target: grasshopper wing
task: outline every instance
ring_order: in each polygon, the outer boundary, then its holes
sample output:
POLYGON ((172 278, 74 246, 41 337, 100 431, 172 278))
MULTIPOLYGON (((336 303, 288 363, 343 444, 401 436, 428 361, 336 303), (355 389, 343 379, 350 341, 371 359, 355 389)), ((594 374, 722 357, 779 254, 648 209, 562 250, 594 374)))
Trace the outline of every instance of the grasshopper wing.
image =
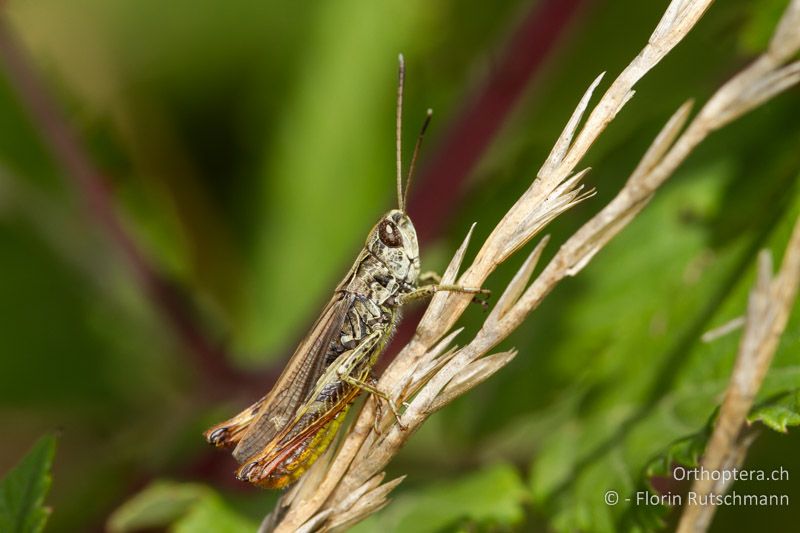
MULTIPOLYGON (((271 391, 259 402, 230 421, 237 422, 245 413, 246 424, 237 428, 242 435, 233 453, 234 458, 241 463, 262 450, 294 417, 296 412, 313 389, 316 382, 325 370, 326 354, 331 342, 341 330, 348 311, 352 305, 354 297, 351 293, 337 291, 313 326, 310 333, 305 337, 296 350, 271 391)), ((225 425, 224 423, 209 430, 209 434, 225 425)))
POLYGON ((261 451, 294 417, 298 408, 302 405, 325 369, 326 361, 326 353, 332 341, 341 330, 348 311, 353 303, 353 294, 337 292, 312 327, 311 331, 300 344, 269 394, 263 400, 260 410, 234 450, 232 455, 241 463, 261 451))
MULTIPOLYGON (((341 354, 322 374, 309 398, 298 410, 293 420, 255 455, 249 458, 237 471, 237 478, 267 488, 281 488, 294 481, 308 469, 329 447, 351 404, 362 388, 338 377, 338 369, 352 367, 352 363, 364 362, 385 341, 389 330, 377 330, 364 339, 357 347, 341 354)), ((366 367, 353 377, 359 381, 366 379, 370 367, 366 367)))

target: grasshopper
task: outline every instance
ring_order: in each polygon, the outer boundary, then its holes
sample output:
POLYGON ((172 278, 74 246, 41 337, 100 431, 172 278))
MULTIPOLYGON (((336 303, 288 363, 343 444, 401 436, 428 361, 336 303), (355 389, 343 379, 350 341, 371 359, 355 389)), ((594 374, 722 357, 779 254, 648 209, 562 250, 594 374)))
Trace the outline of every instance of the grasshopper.
POLYGON ((397 183, 398 208, 387 212, 370 231, 364 247, 307 335, 297 348, 271 391, 257 402, 234 417, 207 430, 204 435, 208 442, 218 447, 235 447, 232 454, 240 464, 235 477, 265 488, 283 488, 298 479, 330 445, 351 404, 363 390, 386 401, 400 424, 399 409, 390 398, 376 387, 371 371, 390 339, 400 318, 399 309, 409 302, 430 296, 440 290, 488 296, 489 290, 439 284, 437 275, 420 275, 418 243, 414 225, 405 211, 406 198, 420 146, 431 117, 429 110, 416 142, 404 190, 402 184, 402 109, 405 72, 403 55, 399 59, 396 121, 397 183), (435 282, 423 285, 425 277, 435 282))

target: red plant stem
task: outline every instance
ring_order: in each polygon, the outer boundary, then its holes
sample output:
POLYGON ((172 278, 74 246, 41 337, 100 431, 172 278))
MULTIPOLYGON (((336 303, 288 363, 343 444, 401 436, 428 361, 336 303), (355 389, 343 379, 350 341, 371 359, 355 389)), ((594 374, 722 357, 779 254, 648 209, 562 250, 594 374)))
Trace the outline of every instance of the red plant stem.
POLYGON ((465 100, 440 145, 420 173, 418 183, 425 182, 425 187, 417 187, 408 205, 421 242, 427 242, 438 234, 458 204, 460 187, 479 161, 527 88, 541 69, 546 59, 553 51, 589 0, 541 0, 532 2, 532 6, 512 33, 489 76, 473 95, 465 100))
POLYGON ((113 197, 107 186, 107 179, 94 165, 40 79, 31 67, 31 62, 4 15, 0 15, 0 57, 9 82, 39 133, 45 146, 61 169, 66 180, 77 192, 90 214, 120 252, 137 281, 155 308, 159 310, 188 353, 193 356, 205 377, 216 379, 238 379, 242 377, 227 364, 228 360, 221 345, 209 337, 193 312, 190 304, 170 281, 162 276, 124 226, 114 206, 113 197))

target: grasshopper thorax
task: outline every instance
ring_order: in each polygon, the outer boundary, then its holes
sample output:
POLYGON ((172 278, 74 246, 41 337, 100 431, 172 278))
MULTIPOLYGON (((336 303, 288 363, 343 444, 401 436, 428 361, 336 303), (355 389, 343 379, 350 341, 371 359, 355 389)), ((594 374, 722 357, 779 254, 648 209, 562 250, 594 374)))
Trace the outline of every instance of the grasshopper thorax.
POLYGON ((393 209, 383 216, 370 232, 366 241, 366 248, 372 255, 387 267, 391 275, 399 281, 412 286, 416 285, 420 265, 418 244, 416 232, 413 224, 407 214, 398 209, 393 209))

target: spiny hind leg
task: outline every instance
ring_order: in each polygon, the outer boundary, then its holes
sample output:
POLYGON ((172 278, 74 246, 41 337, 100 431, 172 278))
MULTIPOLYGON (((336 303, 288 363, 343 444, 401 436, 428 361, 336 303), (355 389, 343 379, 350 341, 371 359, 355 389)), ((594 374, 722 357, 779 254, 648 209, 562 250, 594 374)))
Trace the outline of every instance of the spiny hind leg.
POLYGON ((217 447, 224 448, 230 447, 238 443, 251 424, 255 419, 259 413, 266 397, 262 398, 235 416, 208 429, 203 435, 209 443, 217 447))
MULTIPOLYGON (((387 395, 376 388, 375 380, 370 377, 368 383, 353 375, 361 373, 358 369, 363 367, 364 359, 371 357, 372 352, 376 349, 387 332, 383 330, 376 330, 362 339, 360 343, 353 349, 340 355, 333 364, 338 379, 354 387, 371 393, 377 397, 387 401, 399 423, 399 413, 394 403, 390 401, 387 395)), ((373 425, 376 432, 381 433, 376 423, 382 418, 380 413, 381 405, 379 400, 376 404, 377 410, 373 425)), ((401 425, 405 430, 405 425, 401 425)))

